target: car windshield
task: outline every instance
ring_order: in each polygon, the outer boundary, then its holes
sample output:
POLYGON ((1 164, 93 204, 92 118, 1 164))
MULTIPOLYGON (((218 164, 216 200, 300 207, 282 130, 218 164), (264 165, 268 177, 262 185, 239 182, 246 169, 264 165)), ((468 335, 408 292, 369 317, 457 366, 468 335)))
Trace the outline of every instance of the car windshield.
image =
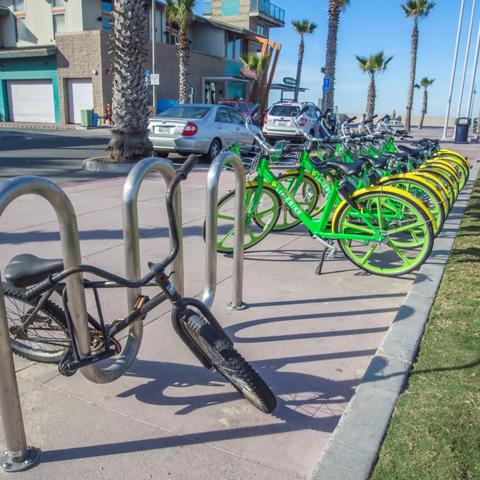
POLYGON ((269 113, 269 115, 274 116, 278 116, 291 117, 296 116, 300 109, 298 106, 286 105, 277 105, 272 107, 269 113))
POLYGON ((175 106, 168 109, 157 116, 160 117, 167 117, 195 119, 203 119, 210 110, 212 108, 208 106, 201 106, 183 105, 181 106, 175 106))

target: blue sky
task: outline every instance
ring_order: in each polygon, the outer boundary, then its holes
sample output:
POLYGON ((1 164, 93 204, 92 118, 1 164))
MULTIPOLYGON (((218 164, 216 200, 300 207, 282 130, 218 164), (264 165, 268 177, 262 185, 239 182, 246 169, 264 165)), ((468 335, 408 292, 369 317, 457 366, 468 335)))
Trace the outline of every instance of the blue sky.
MULTIPOLYGON (((341 111, 359 113, 365 110, 367 89, 369 80, 368 76, 360 71, 354 55, 368 55, 383 50, 387 56, 394 55, 387 71, 377 77, 377 113, 389 113, 394 109, 403 116, 405 110, 410 59, 410 44, 412 21, 406 19, 400 5, 402 0, 351 0, 351 4, 342 15, 338 39, 336 101, 341 111)), ((316 102, 321 95, 322 75, 320 71, 325 58, 328 0, 271 0, 286 11, 286 27, 271 30, 271 38, 283 45, 276 77, 281 81, 284 76, 295 76, 298 45, 298 36, 291 27, 291 20, 306 18, 318 24, 317 31, 306 39, 306 48, 302 84, 310 90, 302 99, 316 102)), ((428 18, 420 22, 420 36, 417 69, 417 79, 424 77, 435 78, 435 82, 430 89, 429 115, 444 116, 450 79, 460 0, 436 0, 436 5, 428 18)), ((460 52, 464 52, 471 9, 472 0, 465 0, 463 44, 460 52)), ((415 97, 414 114, 419 114, 421 107, 421 94, 417 89, 415 97)), ((457 88, 460 81, 460 75, 463 65, 462 53, 458 60, 457 88)), ((474 28, 470 56, 472 60, 477 29, 474 28)), ((475 99, 474 117, 478 115, 480 103, 475 99)), ((470 75, 468 75, 465 89, 468 93, 470 86, 470 75)), ((480 5, 477 5, 476 22, 480 19, 480 5)), ((457 102, 455 96, 452 109, 455 113, 457 102)), ((480 98, 480 73, 477 81, 480 98)))

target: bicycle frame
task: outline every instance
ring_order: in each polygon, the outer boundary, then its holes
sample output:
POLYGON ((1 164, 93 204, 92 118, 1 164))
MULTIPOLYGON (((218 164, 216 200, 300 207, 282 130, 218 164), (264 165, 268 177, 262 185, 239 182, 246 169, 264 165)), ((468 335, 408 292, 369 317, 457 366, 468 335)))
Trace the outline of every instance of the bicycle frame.
MULTIPOLYGON (((331 215, 340 197, 340 181, 334 177, 329 188, 324 208, 318 220, 315 219, 303 210, 288 189, 283 186, 269 168, 269 160, 263 156, 259 162, 257 170, 257 178, 258 186, 253 199, 248 209, 245 222, 249 223, 255 214, 255 208, 259 202, 263 191, 263 187, 266 183, 276 192, 285 204, 295 216, 299 218, 312 235, 322 238, 340 240, 342 239, 364 241, 365 243, 372 242, 382 242, 385 238, 378 228, 373 225, 362 211, 358 210, 358 216, 376 233, 373 235, 345 234, 327 230, 328 223, 331 215)), ((302 165, 307 173, 320 182, 327 184, 318 171, 306 157, 302 156, 302 165)))

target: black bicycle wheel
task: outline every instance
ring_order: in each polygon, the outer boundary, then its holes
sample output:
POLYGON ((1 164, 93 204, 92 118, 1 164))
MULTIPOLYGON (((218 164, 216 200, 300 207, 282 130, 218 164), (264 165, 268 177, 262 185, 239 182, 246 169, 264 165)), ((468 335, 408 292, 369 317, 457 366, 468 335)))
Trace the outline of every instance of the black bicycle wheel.
POLYGON ((226 336, 216 329, 204 318, 189 309, 183 319, 185 328, 192 340, 210 360, 215 369, 235 387, 243 397, 264 413, 270 413, 276 408, 276 398, 270 389, 258 374, 234 348, 231 341, 226 336))
POLYGON ((12 349, 15 354, 33 361, 45 363, 58 363, 67 351, 71 343, 67 329, 64 311, 48 299, 24 329, 21 324, 34 309, 38 299, 29 300, 24 296, 25 289, 14 287, 6 283, 2 283, 2 290, 4 294, 7 318, 12 349))

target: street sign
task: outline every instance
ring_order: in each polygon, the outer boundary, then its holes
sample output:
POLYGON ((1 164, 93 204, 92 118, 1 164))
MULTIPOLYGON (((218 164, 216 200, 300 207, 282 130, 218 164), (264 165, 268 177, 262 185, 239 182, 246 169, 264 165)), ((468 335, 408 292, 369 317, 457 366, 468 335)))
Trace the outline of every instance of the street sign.
POLYGON ((145 78, 149 78, 151 74, 151 72, 149 70, 145 70, 144 72, 144 76, 145 78))
POLYGON ((153 72, 150 76, 150 84, 153 85, 160 85, 160 74, 157 73, 153 74, 153 72))
POLYGON ((323 91, 324 93, 328 93, 331 89, 331 81, 330 77, 325 76, 323 82, 323 91))
POLYGON ((283 79, 283 83, 286 85, 291 86, 296 86, 296 79, 292 77, 284 77, 283 79))

